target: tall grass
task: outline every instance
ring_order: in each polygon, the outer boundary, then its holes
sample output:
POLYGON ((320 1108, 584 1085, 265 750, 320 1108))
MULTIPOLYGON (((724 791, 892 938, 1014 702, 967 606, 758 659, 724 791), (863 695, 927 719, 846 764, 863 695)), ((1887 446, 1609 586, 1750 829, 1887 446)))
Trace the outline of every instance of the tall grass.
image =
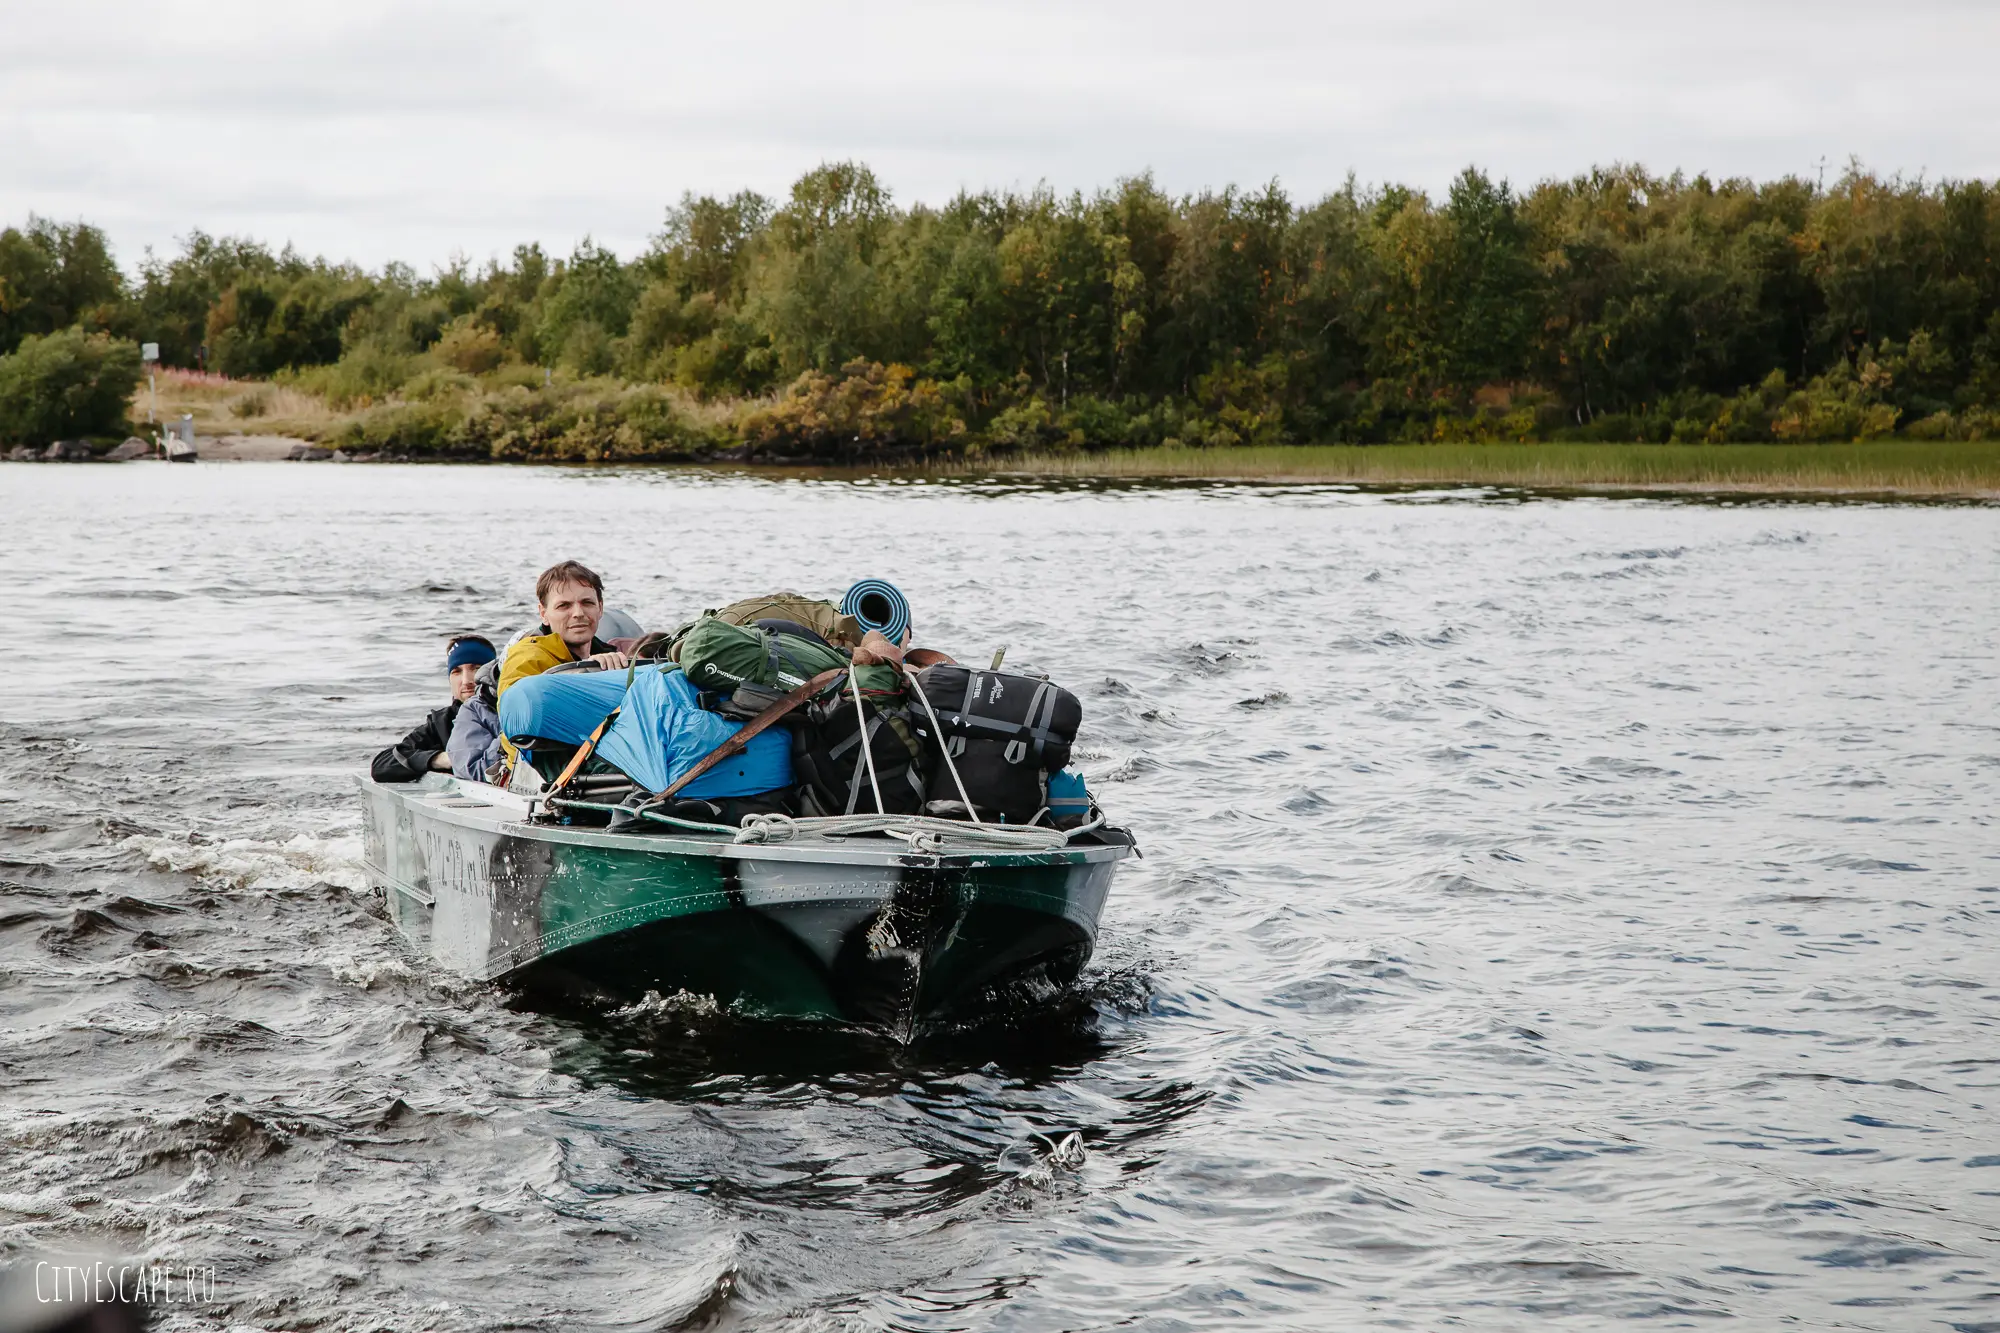
POLYGON ((948 475, 1019 473, 1053 476, 1120 478, 1162 477, 1376 483, 1469 483, 1561 488, 1565 486, 2000 496, 2000 441, 1963 442, 1881 440, 1842 444, 1763 445, 1549 444, 1462 444, 1353 446, 1290 446, 1217 450, 1162 448, 1094 453, 1027 454, 937 464, 931 470, 948 475))
MULTIPOLYGON (((317 439, 353 415, 336 409, 322 396, 285 383, 234 379, 173 369, 157 371, 157 416, 167 422, 191 413, 198 433, 206 435, 241 433, 270 434, 317 439)), ((149 386, 142 381, 131 399, 129 414, 134 423, 144 423, 153 400, 149 386)))

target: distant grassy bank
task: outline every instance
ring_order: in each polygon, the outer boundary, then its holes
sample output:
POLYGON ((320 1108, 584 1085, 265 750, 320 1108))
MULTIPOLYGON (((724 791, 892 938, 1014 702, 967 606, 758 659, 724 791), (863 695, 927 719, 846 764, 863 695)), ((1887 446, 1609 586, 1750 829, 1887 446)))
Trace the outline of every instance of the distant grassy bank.
MULTIPOLYGON (((875 462, 893 470, 937 476, 1024 475, 1087 478, 1190 478, 1382 484, 1482 484, 1535 487, 1661 488, 1769 493, 1831 493, 2000 498, 2000 440, 1945 441, 1892 438, 1843 443, 1786 444, 1460 443, 952 451, 924 458, 889 453, 875 462)), ((748 451, 738 420, 772 407, 772 400, 702 404, 665 390, 557 377, 547 388, 522 383, 488 386, 477 414, 463 402, 411 401, 335 407, 326 395, 284 383, 225 380, 170 371, 159 376, 159 414, 166 419, 191 412, 201 433, 257 432, 292 436, 357 453, 457 461, 649 462, 726 461, 784 463, 800 460, 748 451), (456 423, 476 414, 508 429, 505 448, 454 449, 434 420, 456 423), (636 433, 618 408, 636 393, 660 397, 662 429, 650 438, 636 433)), ((149 396, 143 386, 133 402, 134 416, 143 417, 149 396)))
POLYGON ((1082 454, 1035 453, 938 464, 930 470, 950 475, 1019 474, 1111 478, 1198 478, 1312 482, 1482 484, 1536 487, 1662 488, 1773 493, 1835 493, 2000 498, 2000 442, 1938 442, 1878 440, 1846 444, 1799 445, 1551 444, 1460 444, 1274 447, 1218 450, 1161 448, 1082 454))
POLYGON ((155 374, 152 387, 142 380, 132 398, 127 412, 134 425, 144 426, 150 414, 163 421, 175 421, 184 414, 192 417, 199 435, 216 436, 240 432, 270 433, 320 443, 360 413, 335 407, 322 395, 289 385, 264 381, 242 381, 168 368, 155 374))

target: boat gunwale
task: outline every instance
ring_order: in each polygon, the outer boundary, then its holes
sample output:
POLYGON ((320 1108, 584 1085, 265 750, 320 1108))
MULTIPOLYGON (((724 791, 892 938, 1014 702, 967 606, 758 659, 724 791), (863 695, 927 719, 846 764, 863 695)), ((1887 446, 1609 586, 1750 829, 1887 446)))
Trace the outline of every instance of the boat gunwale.
POLYGON ((1012 851, 983 848, 916 853, 898 843, 880 850, 813 839, 810 843, 737 843, 720 834, 628 834, 575 826, 536 824, 527 818, 531 800, 518 794, 449 777, 440 785, 425 783, 378 783, 366 775, 356 775, 363 793, 377 788, 412 812, 456 826, 552 843, 663 855, 860 866, 968 869, 1084 864, 1120 861, 1133 852, 1132 846, 1117 844, 1083 844, 1047 851, 1012 851))

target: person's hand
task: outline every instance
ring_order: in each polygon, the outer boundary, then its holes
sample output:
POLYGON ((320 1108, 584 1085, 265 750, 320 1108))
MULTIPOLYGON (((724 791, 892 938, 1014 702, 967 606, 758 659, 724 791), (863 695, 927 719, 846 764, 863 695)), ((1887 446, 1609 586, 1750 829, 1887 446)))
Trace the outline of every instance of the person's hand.
POLYGON ((440 751, 435 753, 427 768, 433 771, 449 772, 452 766, 448 752, 440 751))
POLYGON ((626 668, 630 665, 631 659, 626 653, 615 651, 610 651, 592 655, 584 660, 595 662, 608 671, 626 668))
POLYGON ((903 661, 903 649, 878 631, 870 630, 866 634, 861 645, 854 650, 851 659, 854 665, 895 665, 900 667, 903 661))

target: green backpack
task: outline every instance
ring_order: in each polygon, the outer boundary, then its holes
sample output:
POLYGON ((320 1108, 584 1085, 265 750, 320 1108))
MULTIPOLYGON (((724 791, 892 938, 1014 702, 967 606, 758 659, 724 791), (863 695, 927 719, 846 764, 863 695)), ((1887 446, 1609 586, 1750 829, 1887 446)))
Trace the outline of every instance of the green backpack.
POLYGON ((688 629, 678 645, 678 660, 689 681, 701 690, 729 696, 741 686, 754 686, 784 694, 824 671, 847 667, 847 655, 811 639, 731 623, 715 616, 705 616, 688 629))
POLYGON ((793 733, 794 772, 805 794, 807 814, 874 813, 878 789, 883 813, 909 813, 921 810, 925 787, 923 732, 910 711, 906 684, 899 669, 886 665, 851 666, 846 652, 805 637, 734 624, 711 614, 694 623, 680 640, 679 661, 688 681, 716 698, 707 705, 727 717, 748 721, 812 678, 831 669, 843 672, 786 720, 793 733), (858 709, 852 693, 858 684, 862 697, 858 709), (860 747, 865 731, 868 756, 860 747))

